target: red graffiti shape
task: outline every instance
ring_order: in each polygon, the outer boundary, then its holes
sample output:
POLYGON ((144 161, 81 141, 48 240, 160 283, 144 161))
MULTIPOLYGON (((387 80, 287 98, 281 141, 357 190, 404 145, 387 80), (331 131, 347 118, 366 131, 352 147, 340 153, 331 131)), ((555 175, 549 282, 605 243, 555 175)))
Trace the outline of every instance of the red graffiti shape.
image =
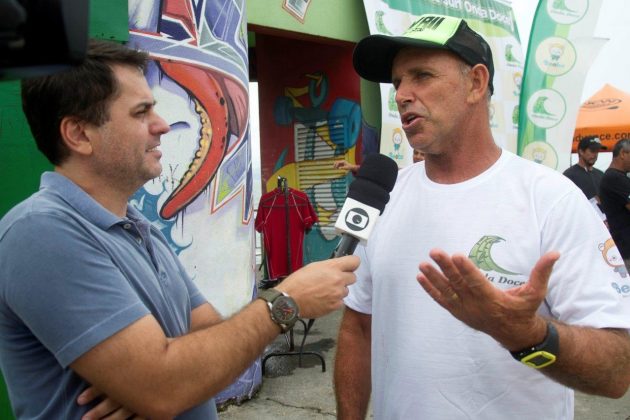
POLYGON ((197 111, 200 115, 202 124, 199 140, 199 147, 188 169, 175 190, 169 196, 160 211, 160 216, 165 219, 171 218, 195 199, 206 187, 210 183, 223 159, 228 145, 228 104, 220 85, 215 78, 209 71, 187 64, 162 61, 160 65, 165 73, 182 86, 197 103, 197 111))

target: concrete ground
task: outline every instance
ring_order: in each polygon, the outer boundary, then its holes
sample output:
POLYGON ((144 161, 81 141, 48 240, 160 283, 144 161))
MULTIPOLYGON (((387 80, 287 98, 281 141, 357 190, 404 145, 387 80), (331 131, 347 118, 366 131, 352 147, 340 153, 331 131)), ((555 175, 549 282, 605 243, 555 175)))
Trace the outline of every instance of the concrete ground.
MULTIPOLYGON (((326 371, 322 372, 321 362, 314 356, 304 356, 302 367, 298 367, 298 356, 272 357, 268 359, 262 385, 254 399, 243 402, 240 406, 233 405, 218 414, 221 420, 254 420, 288 419, 311 420, 336 419, 334 395, 332 385, 332 374, 336 342, 336 336, 342 312, 338 311, 315 322, 306 340, 305 351, 317 351, 323 356, 326 364, 326 371)), ((576 393, 575 420, 630 420, 630 391, 625 397, 615 400, 576 393)), ((287 342, 282 334, 267 349, 265 353, 287 351, 287 342)), ((295 342, 297 346, 302 338, 300 324, 296 325, 295 342)))

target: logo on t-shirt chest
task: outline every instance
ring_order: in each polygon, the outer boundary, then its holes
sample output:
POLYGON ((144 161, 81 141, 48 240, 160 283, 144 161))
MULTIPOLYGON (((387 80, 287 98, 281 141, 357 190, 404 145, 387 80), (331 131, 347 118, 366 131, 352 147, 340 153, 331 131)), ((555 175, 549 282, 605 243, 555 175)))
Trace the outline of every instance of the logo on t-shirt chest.
POLYGON ((495 244, 506 240, 496 235, 485 235, 473 246, 468 256, 471 260, 485 275, 487 279, 498 287, 505 289, 520 286, 526 282, 520 273, 514 272, 504 268, 505 261, 498 262, 493 258, 492 249, 495 244))

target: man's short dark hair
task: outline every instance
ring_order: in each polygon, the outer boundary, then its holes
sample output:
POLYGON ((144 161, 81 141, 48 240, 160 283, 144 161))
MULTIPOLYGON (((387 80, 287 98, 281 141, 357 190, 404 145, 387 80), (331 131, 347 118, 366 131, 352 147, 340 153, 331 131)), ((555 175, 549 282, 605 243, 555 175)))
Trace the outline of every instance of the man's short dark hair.
POLYGON ((630 139, 628 138, 623 138, 617 142, 613 148, 612 153, 614 158, 618 156, 622 150, 630 150, 630 139))
POLYGON ((108 105, 116 97, 119 87, 112 68, 113 64, 136 67, 140 70, 144 70, 148 59, 148 53, 130 49, 119 43, 100 40, 91 40, 88 45, 86 58, 81 64, 68 70, 50 75, 23 80, 21 84, 22 98, 22 106, 38 148, 53 165, 60 165, 69 153, 61 138, 59 127, 62 119, 68 116, 73 116, 83 121, 100 126, 109 120, 108 105))

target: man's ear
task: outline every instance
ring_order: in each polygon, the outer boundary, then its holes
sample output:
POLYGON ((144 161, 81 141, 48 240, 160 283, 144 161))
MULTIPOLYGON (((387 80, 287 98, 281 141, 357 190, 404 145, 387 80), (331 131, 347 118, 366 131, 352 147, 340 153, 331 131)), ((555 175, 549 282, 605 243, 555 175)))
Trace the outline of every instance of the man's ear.
POLYGON ((73 116, 66 116, 61 120, 60 127, 60 132, 63 142, 70 151, 82 155, 90 155, 92 152, 92 144, 86 129, 86 123, 78 118, 73 116))
POLYGON ((489 72, 486 66, 482 64, 477 64, 471 68, 469 74, 471 81, 471 89, 469 93, 469 100, 472 102, 476 102, 481 100, 486 101, 488 89, 489 89, 489 72))

